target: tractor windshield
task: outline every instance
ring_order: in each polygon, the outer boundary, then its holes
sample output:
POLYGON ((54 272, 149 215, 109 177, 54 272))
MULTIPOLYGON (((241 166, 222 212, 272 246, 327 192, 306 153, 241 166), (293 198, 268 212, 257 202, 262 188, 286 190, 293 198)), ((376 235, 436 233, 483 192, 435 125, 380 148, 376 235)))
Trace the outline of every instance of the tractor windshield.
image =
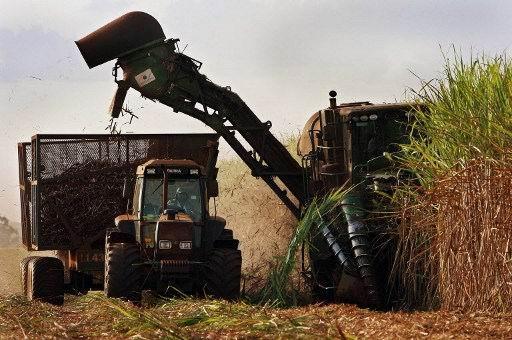
MULTIPOLYGON (((176 178, 171 177, 167 179, 167 198, 166 196, 167 209, 173 209, 179 212, 183 212, 189 215, 193 221, 201 221, 202 217, 202 200, 200 182, 199 178, 186 178, 182 177, 176 178)), ((142 218, 147 221, 156 221, 163 212, 163 208, 164 178, 159 176, 147 176, 145 180, 144 190, 142 202, 142 218)))
POLYGON ((202 216, 202 200, 200 186, 200 182, 198 178, 168 178, 168 194, 167 209, 173 209, 184 212, 191 216, 193 221, 200 221, 202 216))

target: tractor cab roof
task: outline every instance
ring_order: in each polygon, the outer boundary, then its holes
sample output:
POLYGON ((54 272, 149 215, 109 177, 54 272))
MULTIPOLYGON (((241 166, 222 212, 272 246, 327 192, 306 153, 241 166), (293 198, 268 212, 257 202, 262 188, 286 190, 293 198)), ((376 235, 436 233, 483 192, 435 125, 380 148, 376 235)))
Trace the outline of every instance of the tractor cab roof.
POLYGON ((191 160, 185 159, 154 159, 149 161, 137 167, 137 172, 136 170, 137 175, 145 175, 147 168, 165 168, 174 169, 172 168, 181 169, 198 169, 201 176, 206 174, 204 167, 191 160))

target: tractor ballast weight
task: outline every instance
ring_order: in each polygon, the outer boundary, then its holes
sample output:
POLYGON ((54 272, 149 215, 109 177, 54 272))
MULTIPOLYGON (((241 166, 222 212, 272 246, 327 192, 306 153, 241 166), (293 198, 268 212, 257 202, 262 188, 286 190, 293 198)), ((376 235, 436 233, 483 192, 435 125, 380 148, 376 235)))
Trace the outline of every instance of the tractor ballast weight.
MULTIPOLYGON (((381 183, 392 177, 389 173, 390 163, 384 153, 396 151, 396 144, 404 140, 405 131, 402 122, 407 122, 407 112, 411 111, 410 104, 378 105, 362 102, 336 105, 335 91, 331 91, 330 107, 314 115, 307 123, 299 142, 303 165, 299 164, 270 131, 271 123, 261 121, 250 109, 241 98, 228 87, 220 87, 199 72, 202 63, 178 51, 177 39, 159 40, 160 35, 156 34, 140 41, 138 48, 131 42, 122 48, 122 42, 112 42, 117 48, 115 53, 107 54, 113 59, 118 58, 113 71, 118 88, 109 112, 114 117, 118 116, 128 89, 133 88, 145 97, 150 98, 201 121, 219 133, 249 167, 253 175, 262 178, 297 218, 313 197, 325 195, 332 190, 347 185, 357 185, 357 189, 346 198, 343 221, 337 226, 321 229, 318 248, 327 248, 325 253, 321 249, 310 253, 314 283, 322 291, 336 291, 333 295, 365 305, 379 308, 382 304, 382 283, 378 283, 370 240, 371 229, 366 212, 370 207, 373 193, 366 190, 369 182, 381 183), (253 150, 248 150, 241 141, 241 136, 253 150), (119 68, 124 72, 122 78, 117 77, 119 68), (117 51, 124 51, 117 57, 117 51)), ((147 18, 146 13, 134 12, 126 15, 87 36, 92 38, 96 35, 116 37, 107 30, 129 32, 131 23, 123 17, 147 18)), ((94 65, 93 60, 105 61, 106 53, 88 54, 83 55, 89 65, 94 65)), ((104 40, 98 38, 98 47, 93 39, 88 39, 89 52, 104 45, 104 40)), ((138 32, 134 37, 134 42, 140 39, 138 32)))

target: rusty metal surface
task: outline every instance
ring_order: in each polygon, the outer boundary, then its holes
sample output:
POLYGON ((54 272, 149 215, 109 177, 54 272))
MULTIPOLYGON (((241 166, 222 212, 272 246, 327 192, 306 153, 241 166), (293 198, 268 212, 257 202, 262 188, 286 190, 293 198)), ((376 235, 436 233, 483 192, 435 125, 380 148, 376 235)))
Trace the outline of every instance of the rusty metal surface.
POLYGON ((90 69, 94 67, 138 49, 156 42, 161 42, 166 38, 160 25, 156 19, 147 13, 141 12, 130 12, 105 25, 79 40, 75 42, 90 69))
POLYGON ((25 162, 20 157, 20 183, 25 187, 21 191, 25 233, 28 237, 27 243, 37 249, 72 249, 85 244, 97 244, 101 245, 105 229, 113 226, 115 217, 126 211, 127 203, 122 197, 124 178, 133 178, 137 166, 152 158, 190 158, 202 161, 209 149, 199 147, 194 152, 189 146, 197 147, 197 140, 218 140, 217 134, 178 135, 35 135, 30 146, 30 157, 27 158, 28 145, 25 144, 24 152, 25 162), (27 212, 26 205, 34 202, 30 209, 33 219, 27 212), (30 197, 26 193, 27 185, 31 187, 30 197))

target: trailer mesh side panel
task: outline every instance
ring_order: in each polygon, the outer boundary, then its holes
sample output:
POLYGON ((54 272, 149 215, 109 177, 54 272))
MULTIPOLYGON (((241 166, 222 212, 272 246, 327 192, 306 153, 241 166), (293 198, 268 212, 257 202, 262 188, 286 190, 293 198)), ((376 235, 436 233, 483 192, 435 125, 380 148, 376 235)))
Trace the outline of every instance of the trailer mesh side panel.
POLYGON ((116 216, 126 211, 127 201, 122 197, 123 185, 126 177, 131 183, 137 166, 150 159, 162 158, 191 159, 203 165, 207 162, 211 145, 208 141, 217 142, 219 136, 211 134, 191 135, 37 135, 32 138, 32 143, 24 147, 25 162, 20 161, 20 165, 25 163, 26 176, 20 182, 28 183, 32 180, 31 195, 22 194, 22 202, 28 203, 27 207, 22 209, 24 228, 29 231, 30 237, 26 241, 38 250, 51 249, 70 249, 89 244, 95 247, 102 247, 105 229, 111 227, 116 216), (32 171, 26 169, 31 164, 32 171), (33 178, 28 179, 33 172, 33 178))
POLYGON ((32 162, 31 147, 31 143, 18 143, 19 174, 20 200, 22 235, 22 242, 26 247, 30 249, 31 217, 32 210, 31 195, 31 182, 32 178, 31 173, 31 166, 32 162))

